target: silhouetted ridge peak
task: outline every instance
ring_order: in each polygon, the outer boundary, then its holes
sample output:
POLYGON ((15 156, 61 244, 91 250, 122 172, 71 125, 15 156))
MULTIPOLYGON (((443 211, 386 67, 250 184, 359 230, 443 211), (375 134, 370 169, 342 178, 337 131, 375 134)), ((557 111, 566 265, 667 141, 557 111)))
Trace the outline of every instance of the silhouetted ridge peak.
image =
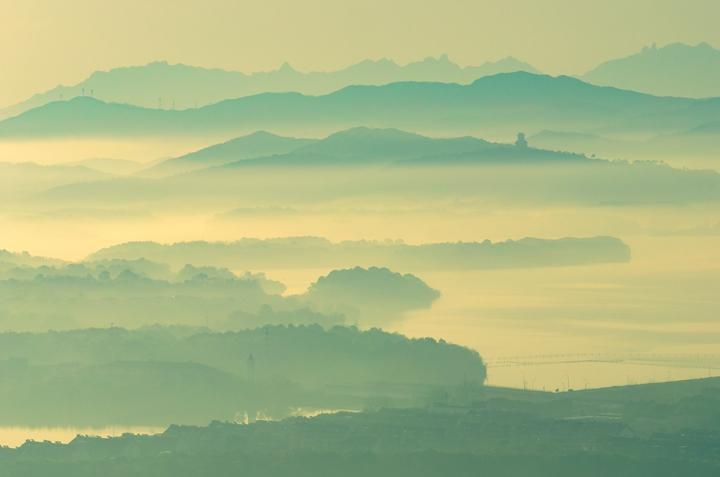
POLYGON ((705 52, 718 51, 713 46, 706 42, 701 42, 696 45, 692 45, 679 42, 672 43, 659 47, 653 43, 652 45, 646 46, 641 50, 641 54, 643 53, 650 54, 657 53, 661 54, 669 52, 685 52, 698 51, 705 52))
POLYGON ((509 84, 521 82, 549 82, 572 81, 580 83, 582 81, 566 76, 560 76, 554 77, 549 75, 523 71, 516 71, 512 72, 504 72, 480 78, 476 80, 471 84, 478 85, 490 83, 498 83, 500 82, 509 84))
POLYGON ((431 139, 420 135, 392 128, 385 129, 381 128, 357 127, 346 130, 337 132, 329 136, 315 144, 309 146, 309 148, 316 149, 321 149, 329 147, 343 147, 352 148, 377 147, 380 151, 383 147, 396 148, 431 141, 431 139))
POLYGON ((108 104, 101 100, 91 96, 76 96, 65 101, 68 103, 83 104, 108 104))
POLYGON ((252 139, 250 138, 259 139, 272 139, 283 138, 283 137, 265 130, 259 130, 241 137, 235 139, 252 139))
POLYGON ((429 56, 425 58, 422 62, 425 63, 443 63, 448 64, 452 63, 448 55, 446 54, 442 54, 441 56, 435 57, 429 56))
POLYGON ((365 126, 352 128, 334 133, 327 137, 325 141, 334 140, 386 140, 390 139, 397 140, 411 140, 424 139, 423 136, 393 128, 370 128, 365 126))
POLYGON ((292 65, 288 62, 284 62, 277 71, 281 73, 297 73, 297 70, 291 66, 292 65))

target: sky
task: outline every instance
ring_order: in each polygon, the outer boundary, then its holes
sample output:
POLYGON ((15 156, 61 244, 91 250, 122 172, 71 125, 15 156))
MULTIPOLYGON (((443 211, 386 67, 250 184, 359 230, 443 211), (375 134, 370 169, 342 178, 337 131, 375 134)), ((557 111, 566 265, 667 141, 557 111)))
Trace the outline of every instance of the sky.
POLYGON ((513 55, 550 74, 579 74, 606 60, 639 51, 644 45, 682 42, 694 44, 704 41, 720 47, 720 31, 717 27, 720 5, 718 0, 281 0, 63 0, 0 0, 0 106, 11 104, 60 84, 77 83, 94 71, 161 60, 250 72, 273 69, 286 61, 302 71, 336 69, 367 58, 387 57, 403 63, 446 53, 457 63, 469 65, 513 55))

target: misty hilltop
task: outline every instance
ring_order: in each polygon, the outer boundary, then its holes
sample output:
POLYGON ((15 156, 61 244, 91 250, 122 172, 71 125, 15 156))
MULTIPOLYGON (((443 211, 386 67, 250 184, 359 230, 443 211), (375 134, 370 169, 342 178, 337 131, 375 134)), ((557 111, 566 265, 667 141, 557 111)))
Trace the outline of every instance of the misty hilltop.
POLYGON ((81 424, 96 426, 140 423, 162 425, 178 424, 204 424, 215 419, 234 420, 244 411, 255 417, 256 412, 282 417, 301 407, 321 409, 338 406, 357 409, 370 405, 373 399, 387 397, 386 402, 409 403, 437 388, 453 387, 463 383, 482 385, 486 375, 485 363, 476 351, 430 338, 412 339, 377 329, 362 331, 354 327, 333 327, 325 329, 317 325, 270 325, 259 328, 220 333, 189 327, 150 327, 134 330, 116 327, 40 333, 0 333, 0 382, 8 392, 0 396, 0 425, 58 425, 81 424))
POLYGON ((280 136, 264 131, 258 131, 251 134, 235 138, 222 143, 209 146, 178 157, 163 161, 143 171, 141 175, 146 176, 160 176, 176 174, 221 165, 240 160, 266 156, 271 156, 289 153, 314 142, 313 139, 296 138, 280 136))
POLYGON ((360 127, 335 133, 285 154, 245 158, 238 152, 238 161, 223 155, 219 166, 197 161, 197 169, 173 175, 172 169, 158 178, 136 177, 119 177, 106 180, 88 180, 51 187, 32 196, 33 203, 78 208, 90 202, 97 206, 159 208, 163 210, 220 210, 224 219, 240 218, 233 211, 256 209, 286 211, 290 209, 349 206, 365 208, 369 201, 381 200, 397 207, 421 203, 439 205, 459 201, 498 201, 515 204, 562 203, 595 205, 655 204, 713 202, 720 198, 720 175, 716 171, 674 168, 662 162, 608 160, 572 153, 534 148, 531 143, 506 144, 490 142, 469 136, 443 138, 424 136, 395 129, 360 127))

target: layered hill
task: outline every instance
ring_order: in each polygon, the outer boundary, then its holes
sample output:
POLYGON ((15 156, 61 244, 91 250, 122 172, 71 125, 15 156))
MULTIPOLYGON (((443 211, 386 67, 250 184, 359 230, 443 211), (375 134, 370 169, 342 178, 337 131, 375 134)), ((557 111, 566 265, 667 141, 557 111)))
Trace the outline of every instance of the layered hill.
POLYGON ((603 63, 584 75, 582 79, 594 84, 617 87, 661 96, 702 97, 713 97, 720 96, 720 51, 705 42, 694 46, 680 43, 674 43, 659 48, 653 45, 635 54, 603 63))
POLYGON ((461 67, 444 55, 437 58, 429 58, 401 66, 390 59, 366 60, 337 71, 323 72, 300 72, 286 63, 276 70, 251 74, 156 61, 145 65, 115 68, 108 71, 97 71, 78 84, 70 86, 58 86, 49 91, 38 94, 18 104, 0 110, 0 118, 10 117, 50 102, 82 96, 90 96, 109 102, 117 102, 152 108, 179 109, 193 108, 210 104, 226 99, 271 92, 297 91, 307 94, 325 94, 352 84, 383 84, 400 81, 435 81, 467 83, 483 76, 506 72, 520 71, 537 72, 532 66, 510 57, 476 66, 461 67))
POLYGON ((53 188, 34 196, 37 201, 76 207, 91 200, 95 204, 132 206, 154 204, 175 209, 180 206, 187 210, 227 209, 230 202, 237 208, 319 206, 327 207, 339 201, 361 207, 370 200, 395 206, 413 204, 444 204, 450 201, 502 201, 507 203, 644 204, 700 202, 720 199, 720 175, 712 171, 676 169, 659 162, 609 161, 572 153, 538 149, 522 144, 498 144, 471 137, 433 138, 393 129, 353 128, 311 143, 285 154, 235 160, 221 165, 155 179, 134 177, 82 182, 53 188))
POLYGON ((473 350, 430 338, 412 339, 378 330, 361 331, 353 327, 334 327, 280 325, 215 334, 206 329, 179 327, 157 327, 129 330, 118 327, 42 333, 0 333, 0 382, 7 391, 0 398, 0 422, 4 425, 29 425, 78 426, 204 424, 211 420, 232 420, 259 414, 283 417, 298 409, 361 408, 374 399, 407 403, 433 391, 461 385, 481 386, 487 374, 481 355, 473 350))
POLYGON ((248 238, 229 243, 197 242, 166 244, 151 242, 135 242, 120 244, 100 250, 91 255, 87 260, 133 260, 143 257, 179 266, 185 263, 197 263, 262 269, 324 267, 345 267, 359 265, 383 264, 400 269, 428 269, 441 270, 515 268, 546 266, 562 266, 609 262, 624 262, 630 260, 630 249, 623 241, 612 237, 566 238, 556 240, 529 238, 493 243, 489 241, 475 242, 412 244, 388 241, 359 241, 333 242, 317 237, 290 237, 264 240, 248 238))
POLYGON ((232 139, 223 143, 217 144, 174 158, 162 162, 142 171, 141 176, 163 176, 186 172, 226 164, 231 162, 259 157, 286 154, 301 148, 315 141, 311 139, 306 139, 283 137, 262 130, 248 135, 232 139))
POLYGON ((0 123, 0 138, 64 136, 122 136, 241 134, 259 130, 267 130, 304 135, 309 131, 327 132, 357 126, 406 129, 436 133, 473 134, 480 130, 508 135, 524 129, 528 132, 545 129, 585 131, 622 131, 626 133, 658 133, 685 130, 720 120, 720 105, 717 101, 658 97, 612 88, 595 86, 570 77, 554 77, 518 72, 485 77, 467 85, 448 83, 404 82, 378 86, 351 86, 323 96, 309 96, 297 93, 271 93, 224 101, 201 108, 182 111, 144 108, 83 97, 47 104, 0 123))

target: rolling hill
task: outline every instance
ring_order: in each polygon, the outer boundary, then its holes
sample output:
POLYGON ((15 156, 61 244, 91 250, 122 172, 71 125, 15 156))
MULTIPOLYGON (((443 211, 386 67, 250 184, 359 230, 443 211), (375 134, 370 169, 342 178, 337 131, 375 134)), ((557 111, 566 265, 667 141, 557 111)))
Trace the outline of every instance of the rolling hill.
MULTIPOLYGON (((468 153, 482 155, 483 151, 493 151, 497 145, 475 137, 433 138, 396 129, 388 129, 357 127, 331 134, 325 138, 286 154, 230 162, 221 167, 225 170, 251 167, 255 168, 287 166, 301 167, 312 166, 326 166, 333 167, 390 164, 398 161, 424 157, 428 155, 433 156, 445 157, 468 153)), ((207 169, 212 173, 218 170, 207 169)))
POLYGON ((492 143, 471 137, 433 138, 394 129, 354 128, 334 134, 289 153, 240 160, 161 178, 143 178, 135 177, 83 182, 53 188, 34 196, 37 201, 76 207, 89 201, 99 204, 154 204, 175 209, 179 206, 200 209, 208 207, 227 209, 229 202, 238 207, 291 207, 334 203, 339 200, 361 204, 369 200, 381 200, 385 203, 444 203, 449 200, 499 200, 517 203, 560 203, 616 205, 699 202, 720 199, 720 175, 712 171, 673 168, 657 161, 636 162, 603 160, 574 153, 552 151, 517 145, 492 143))
POLYGON ((474 134, 480 131, 509 135, 521 130, 531 132, 545 129, 587 131, 622 131, 626 133, 656 133, 686 130, 720 119, 720 101, 657 97, 613 88, 595 86, 570 77, 552 77, 519 72, 485 77, 467 85, 440 83, 403 82, 379 86, 351 86, 324 96, 308 96, 297 93, 270 93, 225 101, 197 109, 179 111, 142 108, 125 104, 109 103, 86 97, 47 104, 0 123, 0 138, 63 136, 95 136, 128 137, 174 135, 241 134, 262 129, 305 136, 309 131, 322 134, 361 125, 378 128, 399 128, 445 135, 474 134))
POLYGON ((0 198, 7 200, 30 195, 49 188, 88 181, 102 181, 113 176, 82 166, 50 165, 42 165, 34 163, 8 163, 0 162, 0 175, 3 180, 3 185, 0 189, 0 198))
POLYGON ((199 169, 221 165, 240 160, 245 160, 257 157, 270 156, 292 152, 314 142, 312 139, 307 139, 283 137, 262 130, 252 134, 232 139, 223 143, 210 146, 179 157, 167 160, 153 166, 141 172, 142 176, 163 176, 193 171, 199 169))

